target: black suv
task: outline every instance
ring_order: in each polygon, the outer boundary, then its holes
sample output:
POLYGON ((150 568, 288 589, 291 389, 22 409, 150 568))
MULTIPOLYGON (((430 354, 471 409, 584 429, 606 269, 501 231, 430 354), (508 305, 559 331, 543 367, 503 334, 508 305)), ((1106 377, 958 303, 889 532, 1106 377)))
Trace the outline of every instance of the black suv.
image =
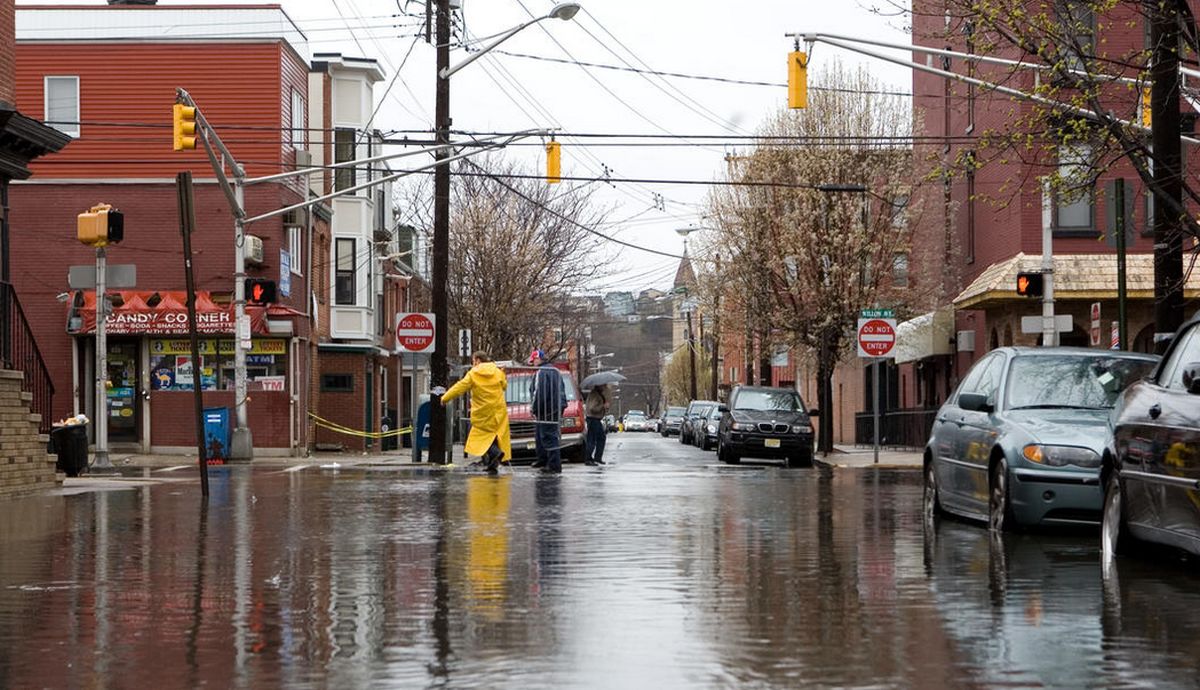
POLYGON ((788 467, 811 467, 813 461, 814 431, 809 417, 817 415, 817 410, 807 411, 799 393, 793 389, 755 386, 737 386, 731 392, 728 404, 721 407, 722 415, 718 431, 717 445, 718 459, 725 463, 736 464, 744 457, 775 458, 785 459, 788 467))

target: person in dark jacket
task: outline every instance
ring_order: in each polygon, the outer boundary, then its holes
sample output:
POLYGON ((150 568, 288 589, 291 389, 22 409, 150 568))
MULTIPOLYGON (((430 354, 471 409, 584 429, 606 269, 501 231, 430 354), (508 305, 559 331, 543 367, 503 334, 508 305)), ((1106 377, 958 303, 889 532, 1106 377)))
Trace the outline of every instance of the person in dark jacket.
POLYGON ((534 466, 546 473, 561 473, 561 417, 567 406, 566 389, 565 384, 559 371, 548 363, 544 351, 534 350, 530 356, 529 362, 539 367, 537 373, 533 378, 531 396, 531 411, 535 420, 535 441, 536 459, 534 466))
POLYGON ((608 413, 611 395, 609 385, 597 385, 588 393, 585 403, 586 431, 585 464, 590 466, 604 464, 603 456, 606 440, 607 431, 602 418, 608 413))

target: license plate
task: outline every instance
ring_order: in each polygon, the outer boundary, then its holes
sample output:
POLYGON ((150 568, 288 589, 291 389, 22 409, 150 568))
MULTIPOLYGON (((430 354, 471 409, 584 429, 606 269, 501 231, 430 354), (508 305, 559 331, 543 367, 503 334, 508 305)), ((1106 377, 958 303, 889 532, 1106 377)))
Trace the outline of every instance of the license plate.
POLYGON ((527 450, 531 450, 536 448, 536 442, 529 442, 525 445, 527 450))
POLYGON ((764 443, 766 448, 780 448, 780 439, 765 439, 764 443))

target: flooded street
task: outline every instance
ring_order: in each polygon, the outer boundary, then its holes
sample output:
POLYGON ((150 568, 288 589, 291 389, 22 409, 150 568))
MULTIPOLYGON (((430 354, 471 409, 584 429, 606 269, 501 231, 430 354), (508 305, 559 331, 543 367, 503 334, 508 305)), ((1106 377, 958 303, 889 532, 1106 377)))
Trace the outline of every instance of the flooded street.
POLYGON ((195 481, 2 502, 0 511, 0 687, 522 687, 971 687, 1196 686, 1200 645, 1200 582, 1193 565, 1160 558, 1146 563, 1124 562, 1114 579, 1101 579, 1097 533, 1017 535, 996 540, 980 525, 941 519, 929 535, 922 527, 920 471, 787 470, 771 463, 721 466, 713 455, 652 434, 611 436, 606 468, 569 467, 557 478, 522 467, 498 478, 425 468, 222 468, 214 471, 207 511, 195 481))

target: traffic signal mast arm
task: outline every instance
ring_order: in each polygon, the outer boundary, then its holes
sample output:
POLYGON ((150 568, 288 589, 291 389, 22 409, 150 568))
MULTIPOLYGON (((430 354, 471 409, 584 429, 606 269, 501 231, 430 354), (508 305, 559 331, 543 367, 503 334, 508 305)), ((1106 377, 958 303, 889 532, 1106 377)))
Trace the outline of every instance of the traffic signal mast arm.
MULTIPOLYGON (((1048 70, 1050 66, 1042 64, 999 58, 915 45, 895 44, 886 42, 822 33, 789 33, 788 37, 803 40, 809 45, 820 42, 859 54, 978 87, 1024 100, 1034 102, 1056 110, 1072 113, 1096 121, 1106 119, 1149 133, 1150 127, 1137 121, 1121 120, 1110 115, 1102 117, 1093 111, 1009 87, 909 60, 866 49, 862 45, 871 45, 891 49, 942 56, 1025 69, 1048 70)), ((1143 83, 1133 78, 1099 75, 1101 79, 1117 82, 1143 83)), ((1200 144, 1200 140, 1194 137, 1181 135, 1181 140, 1193 144, 1200 144)), ((1200 78, 1200 72, 1189 70, 1180 71, 1200 78)), ((1098 75, 1088 75, 1095 79, 1098 75)))

